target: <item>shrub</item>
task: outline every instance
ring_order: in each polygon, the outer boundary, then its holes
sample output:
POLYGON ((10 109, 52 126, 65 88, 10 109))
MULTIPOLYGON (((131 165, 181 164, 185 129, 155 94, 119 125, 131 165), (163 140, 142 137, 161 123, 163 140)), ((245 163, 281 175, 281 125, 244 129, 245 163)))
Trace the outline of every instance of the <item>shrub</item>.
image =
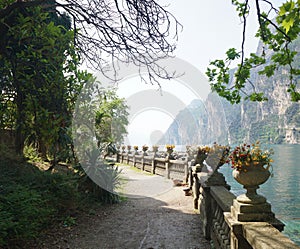
POLYGON ((26 240, 34 238, 45 228, 54 222, 62 220, 68 213, 79 205, 79 194, 76 188, 76 180, 72 177, 49 173, 40 171, 32 165, 19 161, 18 163, 7 160, 0 159, 0 166, 0 247, 11 244, 21 243, 26 240))
POLYGON ((0 205, 0 232, 2 240, 0 243, 5 244, 5 242, 11 239, 23 240, 26 239, 33 238, 38 235, 39 231, 47 224, 54 213, 54 209, 48 204, 39 191, 31 189, 26 186, 23 186, 19 184, 13 184, 2 189, 2 194, 0 197, 1 200, 0 205))

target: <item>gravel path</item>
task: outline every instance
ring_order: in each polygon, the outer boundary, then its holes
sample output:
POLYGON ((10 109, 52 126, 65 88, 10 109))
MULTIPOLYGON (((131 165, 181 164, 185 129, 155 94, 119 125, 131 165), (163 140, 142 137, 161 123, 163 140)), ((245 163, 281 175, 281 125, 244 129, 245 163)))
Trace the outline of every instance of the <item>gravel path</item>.
POLYGON ((79 220, 77 225, 65 233, 64 231, 63 239, 59 239, 59 234, 53 241, 45 243, 43 248, 99 249, 188 249, 206 249, 210 248, 210 244, 202 236, 199 217, 194 211, 192 197, 184 195, 183 187, 173 187, 173 182, 162 177, 143 173, 133 170, 128 166, 120 166, 122 169, 123 178, 127 179, 121 191, 127 195, 127 200, 122 203, 102 208, 96 211, 95 215, 87 215, 79 220))
POLYGON ((120 194, 125 196, 129 198, 139 198, 152 197, 156 197, 173 189, 173 181, 160 176, 151 174, 132 167, 123 165, 119 165, 118 167, 121 171, 122 177, 124 179, 124 183, 120 190, 120 194))

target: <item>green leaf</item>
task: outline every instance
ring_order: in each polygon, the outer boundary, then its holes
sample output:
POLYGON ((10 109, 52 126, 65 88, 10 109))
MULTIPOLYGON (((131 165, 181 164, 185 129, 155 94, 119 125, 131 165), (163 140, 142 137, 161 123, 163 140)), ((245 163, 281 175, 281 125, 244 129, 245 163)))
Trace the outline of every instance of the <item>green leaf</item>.
POLYGON ((263 92, 258 93, 254 92, 256 93, 252 93, 249 97, 250 100, 253 101, 261 102, 262 101, 267 101, 268 99, 269 98, 265 97, 263 92))
POLYGON ((288 33, 290 29, 294 24, 294 19, 292 18, 288 18, 282 21, 282 25, 284 28, 286 32, 287 33, 288 33))
POLYGON ((234 60, 240 57, 240 53, 236 52, 236 49, 234 48, 230 48, 226 53, 227 56, 229 60, 234 60))
POLYGON ((265 75, 268 77, 269 77, 273 76, 276 68, 277 68, 276 64, 270 64, 272 65, 265 66, 265 68, 259 72, 260 75, 264 74, 265 75))

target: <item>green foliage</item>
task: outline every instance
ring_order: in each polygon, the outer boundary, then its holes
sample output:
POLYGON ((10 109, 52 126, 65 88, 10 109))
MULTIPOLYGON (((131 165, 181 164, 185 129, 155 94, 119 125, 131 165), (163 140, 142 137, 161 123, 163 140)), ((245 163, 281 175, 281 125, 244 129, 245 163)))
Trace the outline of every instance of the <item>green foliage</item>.
POLYGON ((31 162, 35 162, 42 161, 42 157, 41 159, 40 155, 35 147, 31 145, 26 145, 24 148, 23 153, 24 157, 30 161, 31 162))
POLYGON ((70 227, 76 225, 76 218, 75 218, 71 216, 67 216, 64 220, 63 222, 63 226, 68 227, 70 227))
POLYGON ((106 91, 102 91, 100 96, 99 107, 95 115, 96 115, 95 120, 96 136, 99 144, 108 143, 112 142, 113 143, 121 143, 123 140, 123 136, 127 133, 126 128, 128 124, 128 120, 127 118, 129 114, 127 110, 128 110, 128 106, 126 104, 125 100, 118 97, 115 92, 116 91, 108 90, 106 91))
MULTIPOLYGON (((290 93, 291 101, 300 101, 300 94, 297 86, 299 80, 300 70, 299 63, 296 63, 298 53, 298 49, 293 45, 299 36, 300 28, 300 2, 291 0, 287 1, 280 6, 279 11, 273 7, 272 2, 263 0, 271 9, 266 13, 260 11, 260 2, 256 0, 256 13, 258 17, 259 27, 257 35, 263 43, 264 47, 261 54, 252 54, 246 59, 244 55, 244 48, 245 36, 243 40, 241 52, 236 52, 235 48, 230 48, 226 53, 226 59, 212 61, 206 73, 212 86, 212 90, 217 92, 220 96, 225 98, 233 104, 239 103, 244 98, 253 101, 264 101, 268 100, 264 93, 258 92, 255 86, 256 82, 250 82, 251 69, 260 66, 259 74, 269 77, 273 76, 275 71, 280 68, 285 68, 290 73, 286 76, 289 80, 289 84, 286 91, 290 93), (229 78, 229 65, 238 58, 240 62, 232 81, 229 78), (276 21, 269 18, 270 13, 274 11, 276 14, 276 21), (271 57, 269 57, 270 51, 272 51, 271 57)), ((241 1, 233 0, 232 4, 236 6, 237 13, 242 18, 244 25, 244 33, 247 25, 247 17, 251 11, 247 1, 241 1)))
POLYGON ((3 90, 0 99, 1 104, 0 109, 1 128, 5 128, 9 127, 16 130, 16 142, 19 143, 18 149, 22 148, 26 142, 37 147, 44 158, 48 155, 55 160, 58 155, 58 150, 70 151, 70 132, 67 130, 70 125, 72 112, 75 100, 81 88, 84 75, 77 68, 79 64, 79 59, 73 43, 74 41, 74 32, 67 29, 71 25, 67 25, 67 17, 60 17, 44 12, 38 7, 30 8, 25 11, 17 10, 10 14, 14 17, 13 22, 9 19, 10 26, 6 33, 5 46, 0 53, 0 60, 3 67, 0 68, 1 77, 0 82, 3 90), (62 22, 65 26, 59 25, 62 22))
POLYGON ((118 201, 118 196, 114 194, 116 190, 120 184, 120 172, 116 166, 110 163, 102 158, 103 149, 96 146, 89 147, 84 147, 84 156, 85 160, 84 165, 78 165, 76 169, 79 173, 80 177, 79 181, 81 186, 85 189, 95 197, 102 201, 107 202, 113 202, 118 201), (100 186, 99 186, 92 181, 96 181, 100 186))
POLYGON ((70 206, 78 205, 79 197, 75 183, 70 177, 42 172, 30 165, 19 161, 12 161, 3 157, 0 162, 0 168, 1 172, 0 179, 1 184, 0 189, 0 246, 11 244, 19 243, 35 237, 44 229, 48 227, 53 221, 54 217, 59 220, 64 214, 70 210, 70 206))
POLYGON ((7 185, 1 187, 0 217, 6 217, 2 221, 0 218, 0 232, 2 240, 0 243, 4 244, 5 240, 14 238, 20 240, 32 238, 38 235, 41 229, 48 223, 50 218, 54 215, 54 209, 48 204, 43 196, 41 191, 29 188, 28 186, 24 186, 20 184, 13 184, 9 186, 7 185))
POLYGON ((93 137, 92 139, 96 138, 98 148, 106 150, 111 144, 121 143, 123 141, 123 137, 127 132, 126 127, 128 124, 128 107, 125 100, 117 96, 115 89, 105 89, 91 74, 86 76, 87 79, 76 103, 76 107, 74 113, 75 118, 72 123, 74 132, 76 132, 72 135, 80 140, 80 147, 84 147, 82 151, 85 151, 85 146, 90 147, 90 140, 86 138, 89 136, 93 137))
POLYGON ((245 15, 248 15, 249 13, 248 3, 246 2, 240 2, 236 0, 232 0, 232 4, 236 6, 236 11, 237 11, 239 16, 242 17, 245 15))
POLYGON ((261 121, 255 122, 251 125, 251 129, 249 132, 250 137, 249 140, 254 141, 258 140, 262 143, 267 143, 274 142, 278 136, 278 128, 276 125, 277 122, 271 119, 273 118, 271 116, 266 119, 261 121))
MULTIPOLYGON (((1 152, 0 165, 0 247, 7 246, 13 248, 22 247, 25 242, 38 236, 43 230, 47 230, 51 225, 59 223, 65 226, 73 226, 76 222, 76 216, 74 216, 78 211, 86 209, 86 205, 95 203, 104 202, 110 203, 118 201, 118 196, 100 188, 85 175, 80 174, 80 171, 76 174, 71 171, 67 174, 53 173, 42 171, 32 165, 25 162, 23 158, 18 158, 12 150, 0 142, 0 152, 1 152)), ((113 180, 111 182, 117 186, 119 179, 119 171, 114 167, 106 165, 110 169, 110 173, 102 176, 113 180)), ((36 155, 31 146, 28 150, 31 154, 36 155)))

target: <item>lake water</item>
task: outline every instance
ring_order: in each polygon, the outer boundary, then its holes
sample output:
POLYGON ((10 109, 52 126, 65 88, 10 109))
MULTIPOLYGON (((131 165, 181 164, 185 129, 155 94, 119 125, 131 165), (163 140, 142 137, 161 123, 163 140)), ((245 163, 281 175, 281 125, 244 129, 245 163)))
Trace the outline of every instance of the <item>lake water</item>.
MULTIPOLYGON (((270 177, 266 183, 260 186, 258 193, 266 197, 268 202, 272 204, 272 210, 275 214, 275 216, 285 224, 284 233, 292 240, 300 246, 300 145, 272 145, 269 147, 273 148, 275 153, 272 158, 274 159, 273 168, 273 177, 270 177)), ((224 174, 227 182, 231 186, 231 190, 234 194, 238 195, 245 192, 242 186, 235 181, 232 176, 232 169, 226 164, 221 167, 219 171, 224 174)))

